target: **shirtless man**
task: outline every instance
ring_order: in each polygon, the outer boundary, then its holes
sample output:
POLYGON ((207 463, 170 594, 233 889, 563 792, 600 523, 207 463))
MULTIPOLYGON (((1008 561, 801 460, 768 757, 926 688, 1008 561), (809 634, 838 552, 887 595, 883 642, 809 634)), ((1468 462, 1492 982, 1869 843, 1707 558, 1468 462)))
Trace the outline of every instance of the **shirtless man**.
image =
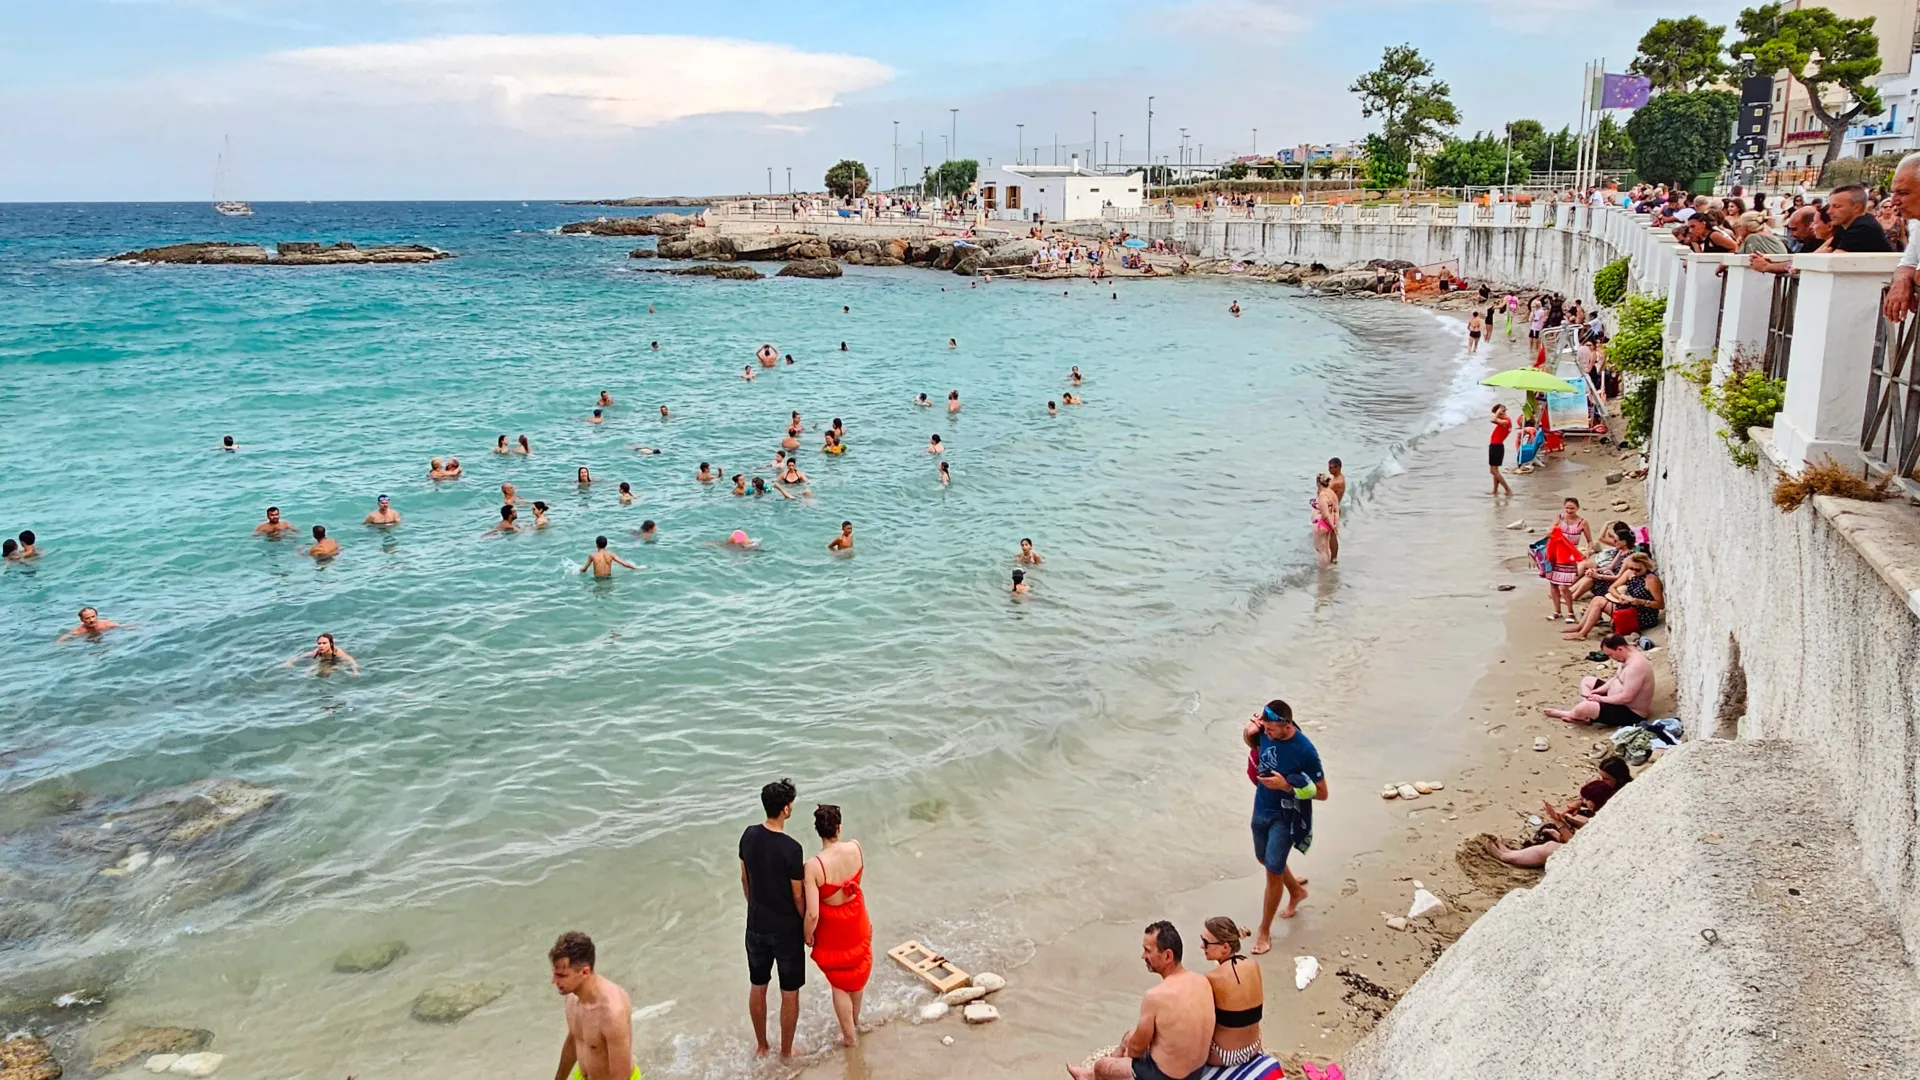
POLYGON ((595 408, 590 416, 584 419, 586 423, 598 425, 604 422, 603 412, 600 408, 595 408))
POLYGON ((696 479, 702 483, 711 483, 718 479, 718 473, 712 469, 708 462, 701 462, 698 470, 696 474, 696 479))
POLYGON ((1032 565, 1041 565, 1044 560, 1036 551, 1030 538, 1022 538, 1019 543, 1020 551, 1016 558, 1017 563, 1032 565))
POLYGON ((632 1057, 632 1005, 627 991, 594 971, 596 949, 588 934, 576 931, 563 932, 549 952, 552 984, 563 997, 568 1033, 562 1047, 554 1080, 638 1080, 640 1073, 632 1057))
POLYGON ((1139 1022, 1122 1036, 1117 1056, 1100 1058, 1091 1068, 1067 1065, 1073 1080, 1182 1080, 1198 1072, 1207 1060, 1213 1035, 1214 1007, 1212 988, 1205 977, 1181 965, 1182 943, 1177 930, 1167 921, 1158 921, 1145 928, 1142 961, 1163 981, 1144 995, 1139 1022))
POLYGON ((659 418, 664 421, 670 419, 670 409, 664 404, 659 407, 659 418))
POLYGON ((1655 673, 1645 654, 1620 634, 1607 636, 1601 643, 1602 651, 1620 666, 1612 678, 1600 680, 1590 676, 1583 677, 1580 684, 1581 700, 1568 710, 1544 709, 1545 715, 1570 723, 1599 723, 1615 727, 1636 725, 1648 719, 1652 708, 1655 689, 1655 673))
POLYGON ((615 404, 608 391, 602 390, 599 395, 596 404, 602 407, 610 407, 615 404))
POLYGON ((640 529, 635 532, 636 538, 645 543, 654 543, 657 538, 657 525, 655 521, 649 519, 644 521, 640 529))
POLYGON ((1327 469, 1331 482, 1331 486, 1337 500, 1343 502, 1348 480, 1344 475, 1342 462, 1339 457, 1329 458, 1327 469))
POLYGON ((296 527, 291 523, 282 520, 280 509, 276 506, 271 506, 266 509, 266 518, 264 522, 256 526, 254 533, 258 535, 264 535, 270 538, 277 538, 287 533, 295 531, 296 527))
POLYGON ((84 607, 78 611, 78 625, 65 631, 56 639, 56 643, 63 642, 71 637, 84 636, 96 638, 108 631, 120 628, 129 628, 136 624, 128 623, 124 624, 99 618, 96 609, 89 607, 84 607))
POLYGON ((501 520, 484 533, 483 536, 511 533, 519 531, 517 523, 517 512, 512 504, 504 504, 500 509, 500 516, 501 520))
POLYGON ((842 521, 840 534, 832 539, 827 546, 829 551, 851 554, 854 550, 853 533, 853 527, 851 521, 842 521))
POLYGON ((220 449, 226 452, 235 452, 239 446, 231 435, 222 436, 222 444, 220 449))
POLYGON ((320 525, 315 525, 310 529, 314 542, 310 545, 298 549, 299 554, 310 556, 318 561, 328 560, 337 555, 340 550, 338 543, 327 535, 326 527, 320 525))
POLYGON ((382 494, 377 497, 377 508, 364 517, 364 524, 371 526, 389 526, 399 524, 401 519, 400 514, 390 506, 389 496, 382 494))
POLYGON ((919 394, 915 404, 921 407, 932 407, 933 403, 925 392, 919 394))
POLYGON ((957 390, 950 390, 947 403, 947 410, 950 414, 957 413, 962 407, 959 395, 957 390))
POLYGON ((517 496, 517 489, 511 482, 505 482, 500 485, 503 506, 523 503, 525 501, 517 496))
POLYGON ((638 570, 637 566, 626 561, 615 554, 607 547, 608 541, 606 535, 596 536, 596 549, 588 558, 580 572, 585 573, 591 570, 596 578, 611 578, 613 564, 618 564, 630 570, 638 570))
POLYGON ((1046 407, 1047 412, 1050 417, 1058 417, 1058 407, 1056 401, 1048 400, 1046 407))

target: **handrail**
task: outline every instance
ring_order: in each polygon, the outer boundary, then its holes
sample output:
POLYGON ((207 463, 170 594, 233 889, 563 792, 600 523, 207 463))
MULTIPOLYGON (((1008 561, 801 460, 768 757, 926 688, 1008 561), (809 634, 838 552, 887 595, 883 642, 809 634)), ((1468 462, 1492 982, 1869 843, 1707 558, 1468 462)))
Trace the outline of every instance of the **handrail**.
POLYGON ((1762 363, 1763 372, 1769 378, 1783 380, 1787 377, 1800 279, 1795 274, 1785 273, 1774 276, 1762 363))
MULTIPOLYGON (((1911 496, 1920 497, 1920 426, 1920 319, 1911 314, 1897 323, 1882 316, 1878 318, 1862 429, 1861 452, 1872 467, 1887 474, 1911 496)), ((1887 291, 1882 289, 1882 309, 1887 291)))

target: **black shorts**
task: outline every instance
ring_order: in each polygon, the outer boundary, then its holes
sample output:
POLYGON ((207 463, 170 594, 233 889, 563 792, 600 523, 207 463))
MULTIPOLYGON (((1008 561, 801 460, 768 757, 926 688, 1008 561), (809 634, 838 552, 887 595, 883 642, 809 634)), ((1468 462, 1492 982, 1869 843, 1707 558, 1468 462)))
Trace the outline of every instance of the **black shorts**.
POLYGON ((802 934, 797 928, 790 932, 768 933, 747 932, 745 938, 751 986, 765 986, 770 983, 773 970, 777 961, 780 989, 784 992, 798 991, 805 984, 805 961, 802 934))
POLYGON ((1149 1053, 1132 1059, 1132 1072, 1135 1080, 1186 1080, 1186 1078, 1172 1078, 1157 1066, 1149 1053))
POLYGON ((1635 726, 1644 722, 1647 718, 1639 715, 1620 703, 1604 702, 1600 704, 1600 712, 1594 723, 1615 727, 1635 726))
POLYGON ((1481 332, 1476 330, 1471 330, 1469 333, 1469 337, 1474 340, 1478 340, 1481 336, 1481 332))
POLYGON ((1490 467, 1498 468, 1504 464, 1505 449, 1504 442, 1493 442, 1488 445, 1488 459, 1490 467))

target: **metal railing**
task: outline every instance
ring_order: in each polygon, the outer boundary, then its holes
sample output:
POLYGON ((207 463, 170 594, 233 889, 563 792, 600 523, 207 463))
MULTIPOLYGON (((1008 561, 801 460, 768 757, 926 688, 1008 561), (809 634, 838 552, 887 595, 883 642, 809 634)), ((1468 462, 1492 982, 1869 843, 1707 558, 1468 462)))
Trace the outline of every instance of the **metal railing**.
POLYGON ((1778 274, 1774 278, 1762 360, 1762 370, 1768 378, 1784 380, 1787 376, 1800 279, 1794 274, 1778 274))
POLYGON ((1920 497, 1920 427, 1920 318, 1910 315, 1897 323, 1883 317, 1878 318, 1862 432, 1861 451, 1872 469, 1889 474, 1911 496, 1920 497))

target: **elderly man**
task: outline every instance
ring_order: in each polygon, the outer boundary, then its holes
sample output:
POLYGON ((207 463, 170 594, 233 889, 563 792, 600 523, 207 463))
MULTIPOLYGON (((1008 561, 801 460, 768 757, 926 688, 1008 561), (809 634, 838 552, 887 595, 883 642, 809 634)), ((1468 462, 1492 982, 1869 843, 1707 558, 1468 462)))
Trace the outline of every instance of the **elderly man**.
MULTIPOLYGON (((1914 310, 1914 285, 1916 273, 1920 271, 1920 229, 1910 227, 1907 247, 1896 271, 1886 298, 1884 315, 1891 320, 1901 320, 1914 310)), ((1902 218, 1909 220, 1920 218, 1920 153, 1906 155, 1899 164, 1893 176, 1890 197, 1902 218)))
MULTIPOLYGON (((1788 217, 1786 225, 1789 234, 1788 249, 1791 253, 1813 253, 1823 242, 1816 232, 1819 211, 1817 207, 1803 205, 1792 212, 1788 217)), ((1792 265, 1790 259, 1774 259, 1757 252, 1750 255, 1750 266, 1756 271, 1772 273, 1786 273, 1791 271, 1792 265)))

